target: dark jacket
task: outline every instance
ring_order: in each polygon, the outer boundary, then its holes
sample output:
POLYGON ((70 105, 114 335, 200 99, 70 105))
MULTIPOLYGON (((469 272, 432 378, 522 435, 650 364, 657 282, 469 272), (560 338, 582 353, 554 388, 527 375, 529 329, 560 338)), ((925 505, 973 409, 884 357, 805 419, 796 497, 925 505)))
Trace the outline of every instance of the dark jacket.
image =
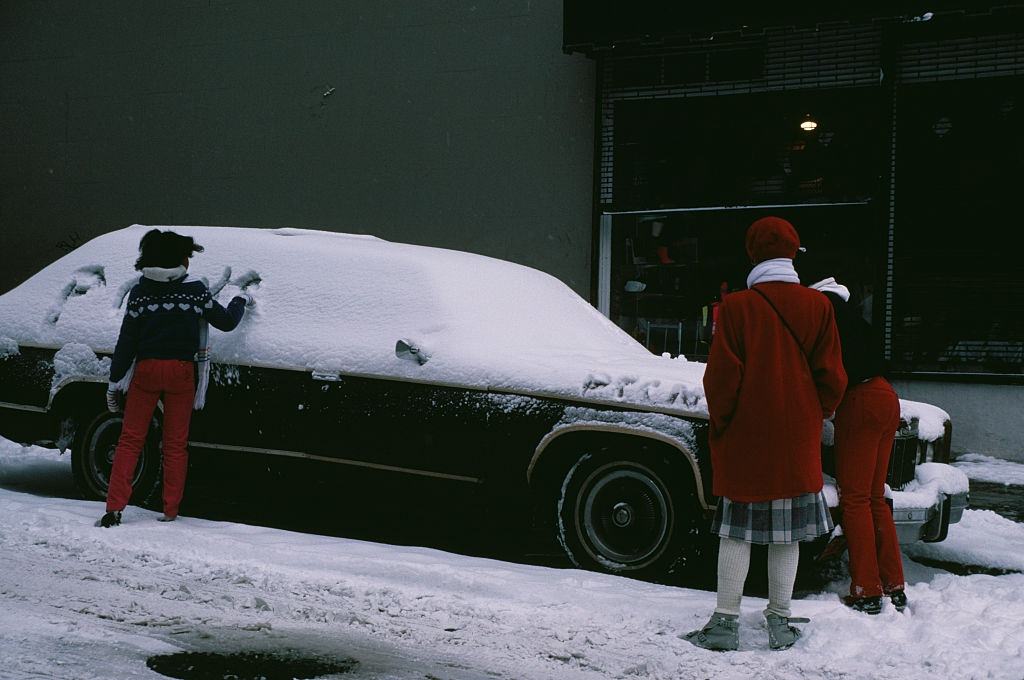
POLYGON ((202 281, 182 279, 163 282, 143 277, 129 292, 125 314, 111 364, 110 381, 117 382, 123 378, 134 360, 153 359, 176 359, 190 361, 195 360, 200 342, 200 327, 203 320, 223 331, 230 331, 238 325, 244 313, 245 298, 235 297, 226 308, 219 304, 202 281))
POLYGON ((847 380, 842 364, 840 345, 832 307, 822 294, 795 283, 767 282, 755 286, 770 298, 800 339, 798 344, 768 303, 753 289, 731 294, 721 301, 718 329, 714 338, 703 382, 710 418, 709 440, 712 457, 714 494, 742 503, 794 497, 822 490, 820 444, 823 418, 831 415, 842 399, 847 380))
POLYGON ((825 291, 825 295, 832 304, 842 347, 843 364, 847 374, 850 388, 875 376, 882 376, 886 373, 885 364, 880 349, 880 344, 872 326, 865 321, 858 306, 846 301, 836 293, 825 291))

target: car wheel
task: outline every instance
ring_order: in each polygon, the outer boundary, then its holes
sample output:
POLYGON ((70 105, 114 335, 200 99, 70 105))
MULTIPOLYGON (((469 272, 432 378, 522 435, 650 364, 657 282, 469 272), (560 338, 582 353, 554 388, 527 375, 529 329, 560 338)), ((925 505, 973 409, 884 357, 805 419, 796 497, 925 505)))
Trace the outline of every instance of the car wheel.
MULTIPOLYGON (((71 455, 73 475, 77 486, 85 499, 102 500, 106 498, 115 451, 122 429, 123 413, 114 414, 103 410, 100 414, 78 419, 71 455)), ((139 505, 148 505, 159 497, 160 475, 160 455, 156 427, 152 425, 132 479, 133 492, 132 503, 139 505)))
POLYGON ((585 454, 573 465, 564 478, 558 502, 558 539, 573 563, 582 568, 628 575, 656 578, 666 576, 680 559, 698 515, 692 496, 692 486, 665 461, 640 458, 620 458, 605 454, 597 455, 585 454))

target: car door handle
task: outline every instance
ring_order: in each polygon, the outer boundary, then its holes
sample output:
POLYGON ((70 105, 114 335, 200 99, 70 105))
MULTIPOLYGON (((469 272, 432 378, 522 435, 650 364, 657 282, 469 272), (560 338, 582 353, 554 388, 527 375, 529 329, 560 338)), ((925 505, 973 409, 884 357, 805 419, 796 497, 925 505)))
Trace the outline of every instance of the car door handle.
POLYGON ((311 377, 315 380, 337 382, 341 380, 340 373, 335 372, 313 371, 311 377))

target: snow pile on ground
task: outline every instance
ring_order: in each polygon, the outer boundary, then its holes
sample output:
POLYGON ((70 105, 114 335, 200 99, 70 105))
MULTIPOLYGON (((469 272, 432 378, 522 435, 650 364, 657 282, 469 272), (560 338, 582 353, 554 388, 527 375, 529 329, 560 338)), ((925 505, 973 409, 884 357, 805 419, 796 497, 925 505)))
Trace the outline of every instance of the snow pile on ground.
MULTIPOLYGON (((1024 572, 1024 526, 989 510, 973 510, 967 509, 959 523, 951 525, 949 534, 945 541, 938 543, 920 543, 909 547, 905 550, 909 556, 970 565, 979 565, 1024 572)), ((1018 624, 1020 634, 1024 640, 1024 617, 1018 624)))
POLYGON ((953 465, 964 473, 971 479, 987 482, 1024 486, 1024 464, 1014 462, 980 454, 968 453, 959 455, 953 465))
MULTIPOLYGON (((251 271, 260 276, 256 305, 232 334, 211 331, 214 361, 398 377, 504 391, 524 391, 603 402, 638 403, 676 413, 706 414, 701 383, 704 365, 654 356, 556 278, 525 266, 462 252, 387 242, 371 237, 293 229, 270 230, 211 227, 172 227, 194 238, 207 249, 192 260, 190 274, 208 282, 222 304, 238 291, 232 274, 251 271), (398 358, 394 350, 399 339, 421 349, 430 359, 423 365, 398 358)), ((139 240, 151 227, 137 225, 98 237, 58 260, 0 299, 0 334, 22 344, 58 348, 75 341, 101 352, 113 351, 127 293, 140 276, 133 268, 139 240)))
MULTIPOLYGON (((1024 574, 958 576, 910 564, 910 611, 900 615, 887 605, 880 616, 870 617, 844 609, 832 591, 794 602, 794 614, 812 617, 794 649, 770 653, 759 616, 765 600, 746 598, 741 623, 741 651, 723 654, 699 650, 675 636, 702 625, 714 606, 714 593, 662 586, 575 570, 561 570, 461 556, 423 548, 392 546, 189 518, 168 525, 156 522, 157 513, 130 507, 123 526, 107 531, 92 526, 103 504, 36 495, 55 476, 68 476, 66 456, 0 441, 0 623, 0 663, 5 677, 110 678, 154 678, 144 664, 148 655, 184 650, 212 651, 281 650, 350 656, 361 662, 352 678, 478 680, 485 677, 525 680, 636 678, 663 680, 686 678, 883 678, 895 680, 933 680, 937 678, 1019 678, 1024 647, 1024 574), (46 463, 34 469, 36 494, 11 491, 12 474, 29 483, 28 455, 46 463)), ((1007 528, 983 529, 970 512, 963 523, 952 527, 949 540, 992 550, 991 562, 1001 562, 1022 551, 1007 528)))

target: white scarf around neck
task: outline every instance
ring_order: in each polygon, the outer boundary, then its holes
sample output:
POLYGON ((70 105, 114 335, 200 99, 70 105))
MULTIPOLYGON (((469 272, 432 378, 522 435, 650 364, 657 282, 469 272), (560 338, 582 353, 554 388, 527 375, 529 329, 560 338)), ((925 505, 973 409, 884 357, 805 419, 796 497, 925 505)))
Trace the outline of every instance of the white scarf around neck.
POLYGON ((754 266, 747 278, 747 287, 751 288, 758 283, 775 282, 800 283, 799 277, 793 265, 792 259, 786 258, 776 258, 763 261, 754 266))
POLYGON ((841 298, 844 302, 848 302, 850 298, 850 292, 847 287, 837 282, 832 276, 821 281, 809 285, 810 288, 826 293, 826 292, 835 294, 841 298))
POLYGON ((149 267, 143 267, 142 272, 144 277, 159 282, 169 282, 184 277, 187 271, 183 264, 173 268, 149 267))

